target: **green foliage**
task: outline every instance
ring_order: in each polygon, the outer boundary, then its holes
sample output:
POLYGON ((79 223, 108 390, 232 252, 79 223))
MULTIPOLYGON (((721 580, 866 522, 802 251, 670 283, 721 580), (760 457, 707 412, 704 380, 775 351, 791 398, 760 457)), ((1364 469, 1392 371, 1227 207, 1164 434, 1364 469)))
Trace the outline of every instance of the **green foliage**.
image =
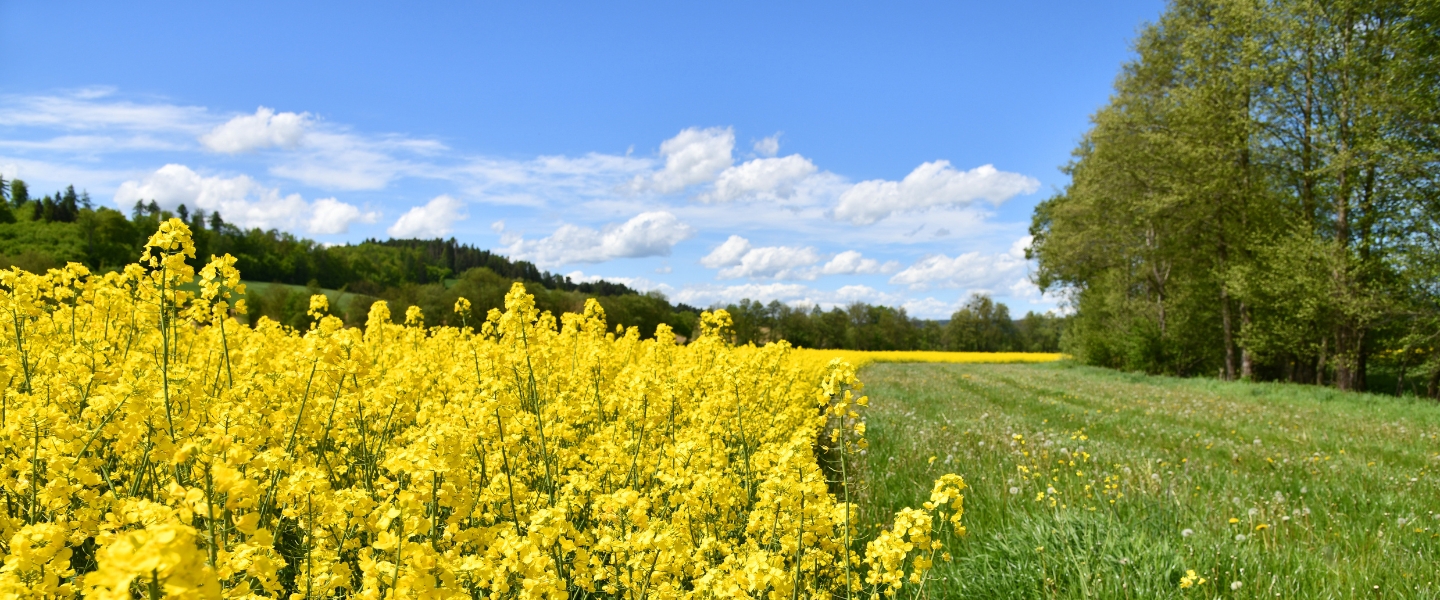
MULTIPOLYGON (((109 208, 91 206, 87 195, 70 188, 38 202, 29 200, 24 182, 14 179, 8 189, 17 212, 31 217, 0 225, 0 264, 39 271, 78 261, 99 272, 132 263, 161 220, 184 215, 192 231, 197 255, 193 266, 200 267, 212 255, 231 254, 249 286, 245 316, 252 325, 262 317, 296 328, 307 328, 309 297, 320 292, 329 295, 331 311, 351 325, 363 326, 374 301, 387 300, 396 319, 404 317, 406 307, 419 306, 428 325, 456 325, 482 321, 490 309, 502 309, 505 294, 514 282, 523 282, 534 296, 537 308, 554 314, 582 311, 586 298, 598 298, 610 323, 639 328, 643 337, 651 337, 662 322, 684 339, 693 336, 700 308, 670 303, 660 292, 639 293, 622 284, 602 281, 576 283, 566 277, 452 240, 367 240, 362 243, 328 246, 276 230, 242 229, 225 221, 220 214, 178 207, 174 215, 151 202, 136 201, 129 216, 109 208), (463 317, 452 312, 456 300, 463 297, 471 302, 472 313, 463 317)), ((745 300, 729 306, 738 343, 763 343, 785 339, 801 347, 871 350, 974 350, 1058 352, 1063 318, 1031 313, 1013 322, 1005 305, 977 296, 984 307, 983 341, 954 324, 912 318, 901 308, 856 303, 827 311, 745 300)), ((968 307, 956 313, 954 320, 970 319, 968 307)))
POLYGON ((1366 390, 1375 367, 1388 372, 1416 369, 1440 378, 1440 296, 1435 283, 1440 254, 1440 140, 1433 125, 1440 120, 1440 64, 1433 60, 1440 15, 1431 3, 1379 0, 1318 4, 1304 0, 1176 0, 1136 41, 1136 58, 1125 66, 1109 104, 1096 113, 1067 170, 1072 183, 1035 209, 1031 230, 1040 286, 1068 294, 1077 311, 1063 344, 1088 364, 1159 373, 1331 383, 1343 389, 1366 390))
POLYGON ((1021 320, 1012 320, 1007 306, 984 295, 975 295, 946 322, 912 318, 901 308, 855 303, 825 311, 816 305, 809 310, 788 306, 774 300, 767 305, 749 299, 725 307, 734 321, 734 330, 737 343, 762 343, 782 339, 804 348, 871 350, 924 350, 1002 352, 1056 352, 1060 350, 1061 332, 1067 320, 1063 317, 1030 312, 1021 320))

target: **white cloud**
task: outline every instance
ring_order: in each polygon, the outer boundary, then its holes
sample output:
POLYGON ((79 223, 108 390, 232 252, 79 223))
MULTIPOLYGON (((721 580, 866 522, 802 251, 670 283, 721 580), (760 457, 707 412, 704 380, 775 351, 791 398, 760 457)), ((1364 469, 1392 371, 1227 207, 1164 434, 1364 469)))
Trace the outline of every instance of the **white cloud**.
POLYGON ((127 209, 136 201, 155 201, 164 208, 173 209, 181 204, 213 212, 220 212, 225 220, 245 228, 257 227, 264 229, 275 228, 293 230, 302 228, 313 234, 345 233, 351 223, 375 218, 375 213, 363 213, 356 207, 329 197, 309 204, 298 194, 283 195, 277 189, 264 186, 244 175, 234 177, 202 176, 185 165, 168 164, 140 180, 124 181, 116 192, 114 200, 122 209, 127 209))
POLYGON ((252 115, 237 116, 200 137, 199 141, 211 151, 233 154, 275 147, 293 148, 297 146, 311 125, 312 118, 309 113, 276 112, 272 109, 262 106, 252 115))
POLYGON ((719 268, 739 263, 741 258, 751 249, 751 243, 746 239, 737 235, 732 235, 723 243, 714 249, 700 261, 702 265, 711 268, 719 268))
POLYGON ((348 233, 350 224, 356 222, 375 223, 379 217, 379 212, 363 212, 356 206, 339 201, 332 197, 319 199, 312 203, 312 215, 306 226, 310 233, 320 235, 331 235, 348 233))
POLYGON ((722 279, 744 278, 761 279, 813 279, 815 275, 814 269, 806 269, 822 260, 813 248, 777 246, 754 248, 748 240, 737 235, 733 235, 701 259, 701 264, 710 268, 723 268, 717 276, 722 279))
POLYGON ((725 202, 750 197, 765 199, 784 199, 795 194, 795 185, 819 170, 810 160, 796 154, 780 158, 766 158, 756 159, 726 169, 717 176, 713 190, 701 195, 700 200, 708 202, 725 202))
POLYGON ((795 279, 812 280, 822 275, 843 275, 889 273, 899 270, 899 263, 894 261, 882 263, 874 259, 864 258, 860 252, 852 250, 842 252, 832 258, 822 266, 815 266, 823 259, 812 247, 791 247, 787 246, 753 247, 750 241, 738 235, 731 235, 725 242, 715 248, 700 260, 702 265, 709 268, 722 269, 717 276, 722 279, 744 278, 761 279, 795 279))
POLYGON ((580 270, 575 270, 564 275, 574 283, 592 283, 600 281, 623 284, 635 290, 642 292, 658 291, 663 294, 673 291, 672 287, 663 283, 658 283, 642 277, 607 276, 591 274, 587 274, 580 270))
POLYGON ((305 133, 303 145, 299 153, 269 168, 272 174, 319 187, 352 190, 381 189, 398 177, 407 176, 443 179, 453 178, 455 173, 453 169, 422 161, 414 161, 407 157, 431 155, 444 150, 445 146, 439 142, 393 136, 366 137, 337 131, 316 129, 305 133))
POLYGON ((736 285, 700 285, 688 286, 672 294, 674 300, 697 306, 710 306, 737 303, 744 298, 765 303, 777 300, 792 307, 805 308, 819 305, 823 310, 856 302, 865 302, 873 304, 898 304, 902 298, 862 285, 845 286, 835 290, 819 290, 804 284, 792 283, 748 283, 736 285))
POLYGON ((678 192, 691 185, 712 181, 722 171, 732 165, 732 154, 735 141, 733 129, 713 127, 704 129, 688 128, 661 144, 660 151, 665 160, 665 166, 659 171, 647 176, 635 176, 630 187, 635 190, 653 190, 663 194, 678 192))
POLYGON ((781 134, 776 132, 776 134, 762 139, 753 143, 753 149, 758 155, 766 157, 774 157, 778 152, 780 147, 779 138, 781 134))
POLYGON ((634 258, 669 255, 674 245, 694 235, 694 229, 678 220, 671 212, 658 211, 642 213, 621 224, 607 226, 600 230, 568 224, 563 225, 548 237, 535 240, 514 239, 506 250, 513 258, 532 261, 541 266, 549 266, 577 263, 597 263, 619 258, 634 258))
POLYGON ((760 279, 814 279, 814 271, 806 268, 817 264, 821 259, 813 248, 803 247, 774 246, 753 248, 749 250, 739 259, 738 263, 721 270, 717 276, 722 279, 745 278, 760 279))
POLYGON ((188 107, 157 103, 143 104, 107 99, 108 93, 96 93, 92 90, 82 90, 74 94, 50 96, 7 96, 0 99, 0 121, 10 126, 44 127, 68 130, 86 130, 112 128, 135 131, 199 133, 209 120, 206 109, 199 107, 188 107))
POLYGON ((922 290, 934 288, 956 288, 979 292, 991 292, 1006 287, 1010 287, 1010 283, 1025 276, 1027 267, 1024 257, 1024 248, 1030 244, 1030 236, 1026 236, 1014 242, 1008 252, 1001 254, 984 254, 978 251, 966 253, 951 258, 943 254, 927 256, 893 276, 889 283, 908 286, 911 290, 922 290))
POLYGON ((391 238, 442 238, 450 233, 455 222, 469 218, 463 213, 464 203, 450 196, 441 194, 422 206, 413 207, 399 218, 386 232, 391 238))
POLYGON ((59 136, 45 140, 0 140, 0 147, 9 148, 25 151, 68 152, 75 153, 112 153, 128 151, 176 151, 184 149, 184 145, 168 141, 142 133, 122 136, 96 135, 71 135, 59 136))
POLYGON ((1026 235, 1018 239, 1012 244, 1007 253, 1011 257, 1019 259, 1025 258, 1025 254, 1033 242, 1033 235, 1026 235))
POLYGON ((901 306, 905 309, 910 316, 922 318, 949 318, 958 307, 958 302, 947 302, 931 297, 920 299, 906 300, 901 306))
POLYGON ((1036 179, 1019 174, 999 171, 989 164, 967 171, 957 171, 946 160, 923 163, 901 181, 871 180, 858 183, 842 194, 834 211, 835 218, 850 221, 858 225, 872 224, 897 212, 924 210, 931 207, 966 205, 979 200, 986 200, 997 204, 1017 195, 1033 193, 1040 187, 1036 179))
POLYGON ((889 273, 899 270, 899 262, 889 261, 883 264, 874 259, 864 258, 860 252, 852 250, 848 250, 837 255, 828 262, 820 269, 820 273, 824 275, 866 274, 889 273))

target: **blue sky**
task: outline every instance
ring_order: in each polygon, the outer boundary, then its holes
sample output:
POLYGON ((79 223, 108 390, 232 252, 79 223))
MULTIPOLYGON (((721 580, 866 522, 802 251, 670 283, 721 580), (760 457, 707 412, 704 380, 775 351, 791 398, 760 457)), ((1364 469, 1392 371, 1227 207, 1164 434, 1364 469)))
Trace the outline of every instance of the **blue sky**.
POLYGON ((1066 181, 1060 170, 1095 110, 1105 101, 1137 29, 1164 7, 1154 0, 1113 2, 913 3, 542 3, 397 5, 337 3, 0 2, 0 175, 24 178, 39 195, 73 183, 104 205, 129 207, 137 198, 218 211, 231 223, 281 229, 329 243, 376 237, 450 236, 580 278, 605 277, 700 306, 749 298, 828 306, 857 300, 907 307, 914 315, 944 318, 972 292, 989 292, 1019 313, 1056 307, 1030 283, 1023 253, 1031 209, 1066 181))

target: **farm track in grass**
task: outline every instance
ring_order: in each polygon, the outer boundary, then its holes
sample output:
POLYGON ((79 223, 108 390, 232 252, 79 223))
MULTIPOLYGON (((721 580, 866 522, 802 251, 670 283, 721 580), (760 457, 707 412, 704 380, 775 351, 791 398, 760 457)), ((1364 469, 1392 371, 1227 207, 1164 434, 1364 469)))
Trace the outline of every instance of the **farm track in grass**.
POLYGON ((967 479, 965 523, 970 533, 953 548, 954 561, 937 564, 932 597, 979 598, 1440 598, 1440 406, 1424 400, 1346 393, 1314 387, 1141 376, 1062 363, 1022 365, 876 363, 860 372, 875 408, 869 417, 867 523, 881 523, 898 507, 920 503, 937 473, 958 472, 967 479))

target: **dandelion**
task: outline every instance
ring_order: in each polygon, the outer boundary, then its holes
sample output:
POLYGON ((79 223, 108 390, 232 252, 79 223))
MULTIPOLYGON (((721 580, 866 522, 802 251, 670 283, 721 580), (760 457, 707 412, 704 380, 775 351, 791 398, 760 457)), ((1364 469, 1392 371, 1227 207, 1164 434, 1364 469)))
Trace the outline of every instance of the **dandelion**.
POLYGON ((1187 538, 1191 536, 1195 533, 1193 529, 1186 528, 1181 531, 1182 538, 1187 538))
POLYGON ((1184 589, 1202 585, 1207 581, 1204 577, 1199 577, 1194 570, 1187 570, 1186 575, 1181 578, 1179 585, 1180 588, 1184 589))
POLYGON ((1230 584, 1230 589, 1233 591, 1238 591, 1243 587, 1243 583, 1238 580, 1234 581, 1230 584))

